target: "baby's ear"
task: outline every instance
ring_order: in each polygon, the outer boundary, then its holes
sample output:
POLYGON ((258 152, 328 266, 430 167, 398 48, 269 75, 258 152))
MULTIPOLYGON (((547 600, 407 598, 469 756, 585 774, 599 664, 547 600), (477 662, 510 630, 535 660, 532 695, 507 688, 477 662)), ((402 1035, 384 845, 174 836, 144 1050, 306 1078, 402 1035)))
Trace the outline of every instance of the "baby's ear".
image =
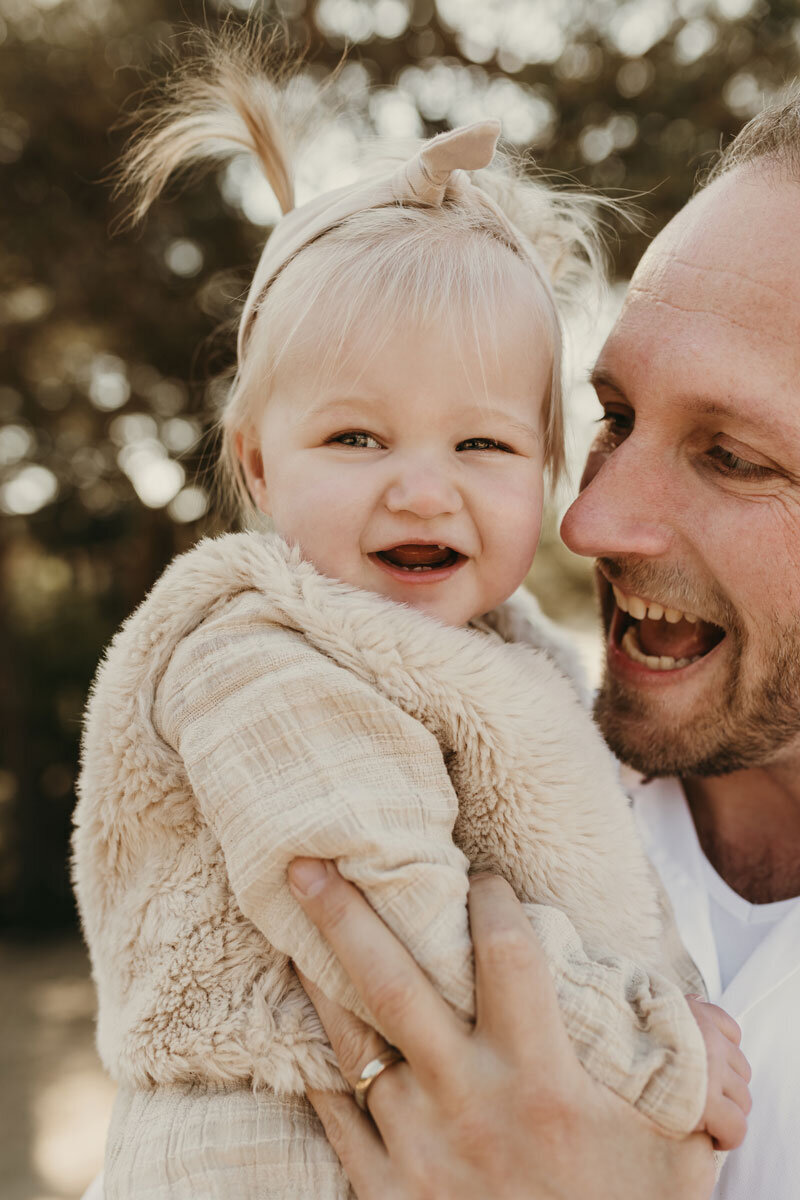
POLYGON ((267 486, 264 471, 263 456, 257 439, 253 433, 245 433, 240 431, 235 434, 234 443, 237 456, 240 460, 249 492, 257 508, 266 515, 270 515, 270 510, 267 486))

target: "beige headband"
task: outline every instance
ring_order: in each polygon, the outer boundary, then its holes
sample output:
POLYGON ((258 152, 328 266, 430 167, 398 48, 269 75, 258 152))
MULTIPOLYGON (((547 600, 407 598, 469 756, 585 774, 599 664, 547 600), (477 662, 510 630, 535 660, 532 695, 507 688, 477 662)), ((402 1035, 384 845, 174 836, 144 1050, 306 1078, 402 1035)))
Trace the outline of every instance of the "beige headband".
POLYGON ((238 350, 240 363, 258 310, 268 289, 280 272, 299 251, 358 212, 398 204, 439 207, 447 196, 468 195, 483 208, 488 209, 501 227, 510 246, 530 260, 549 292, 549 279, 530 242, 514 227, 487 194, 471 183, 465 172, 480 169, 491 162, 500 132, 500 123, 494 119, 457 128, 428 140, 412 158, 398 168, 390 177, 364 184, 351 185, 325 193, 282 217, 269 237, 254 275, 239 325, 238 350))

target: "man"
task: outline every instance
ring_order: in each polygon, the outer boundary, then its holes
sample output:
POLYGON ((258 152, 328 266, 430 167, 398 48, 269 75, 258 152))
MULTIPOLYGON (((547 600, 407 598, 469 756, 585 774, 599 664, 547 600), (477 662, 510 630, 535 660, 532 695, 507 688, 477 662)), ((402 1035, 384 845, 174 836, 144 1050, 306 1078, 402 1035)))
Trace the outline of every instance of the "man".
MULTIPOLYGON (((682 934, 711 995, 738 1020, 753 1069, 751 1129, 743 1146, 729 1156, 713 1195, 720 1200, 789 1200, 799 1192, 800 1144, 796 1131, 800 1057, 800 572, 800 93, 748 124, 717 165, 708 184, 654 241, 635 274, 624 309, 593 372, 605 424, 589 457, 580 495, 564 519, 562 535, 572 550, 596 558, 608 663, 595 714, 612 749, 646 779, 635 787, 635 808, 649 851, 669 893, 682 934)), ((560 1197, 707 1196, 711 1185, 702 1139, 667 1144, 575 1067, 536 948, 515 903, 498 881, 481 882, 471 904, 480 1020, 474 1035, 459 1027, 362 900, 330 869, 300 860, 294 876, 295 892, 336 950, 383 1029, 406 1055, 370 1086, 371 1125, 347 1098, 312 1097, 360 1197, 560 1197)), ((386 1043, 312 992, 351 1083, 386 1043)))

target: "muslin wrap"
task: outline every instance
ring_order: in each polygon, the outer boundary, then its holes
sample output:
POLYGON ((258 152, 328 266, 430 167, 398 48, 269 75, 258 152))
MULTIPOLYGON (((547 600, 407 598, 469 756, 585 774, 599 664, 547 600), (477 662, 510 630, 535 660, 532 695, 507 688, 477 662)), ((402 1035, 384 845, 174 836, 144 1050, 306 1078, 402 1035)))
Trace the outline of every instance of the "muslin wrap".
POLYGON ((587 1070, 674 1135, 692 1130, 703 1111, 706 1087, 705 1045, 681 993, 698 987, 663 908, 610 755, 557 658, 560 651, 531 598, 521 593, 471 628, 450 628, 423 614, 321 576, 278 536, 248 533, 207 540, 174 561, 114 640, 98 673, 87 710, 74 844, 75 885, 99 996, 98 1046, 106 1067, 122 1085, 106 1162, 106 1198, 256 1195, 340 1200, 349 1188, 302 1093, 305 1085, 343 1086, 319 1023, 288 962, 291 957, 331 997, 370 1020, 339 965, 287 889, 286 864, 300 854, 334 858, 461 1014, 474 1012, 473 969, 465 903, 470 865, 502 873, 523 900, 551 966, 568 1031, 587 1070))

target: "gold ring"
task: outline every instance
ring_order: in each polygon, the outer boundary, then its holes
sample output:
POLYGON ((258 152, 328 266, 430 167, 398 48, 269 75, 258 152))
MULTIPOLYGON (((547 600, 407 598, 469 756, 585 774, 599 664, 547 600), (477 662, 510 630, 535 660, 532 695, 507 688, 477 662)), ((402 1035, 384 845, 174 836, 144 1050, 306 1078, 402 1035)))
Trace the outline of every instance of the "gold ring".
POLYGON ((363 1069, 354 1089, 354 1096, 357 1104, 362 1111, 368 1111, 367 1102, 368 1091, 377 1078, 389 1067, 398 1062, 405 1061, 404 1057, 395 1047, 389 1047, 376 1057, 368 1062, 363 1069))

